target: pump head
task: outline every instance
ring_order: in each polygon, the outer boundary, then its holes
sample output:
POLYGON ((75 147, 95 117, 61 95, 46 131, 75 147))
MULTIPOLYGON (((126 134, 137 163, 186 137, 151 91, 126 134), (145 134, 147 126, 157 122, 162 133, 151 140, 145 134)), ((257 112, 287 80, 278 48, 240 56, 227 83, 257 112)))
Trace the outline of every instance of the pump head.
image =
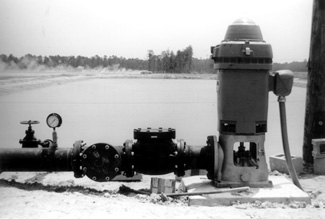
POLYGON ((238 19, 229 26, 226 33, 223 41, 219 45, 211 47, 211 51, 212 55, 211 57, 214 61, 214 68, 218 70, 229 69, 237 69, 268 70, 272 70, 272 61, 273 55, 271 46, 264 41, 262 35, 261 31, 259 26, 255 24, 252 20, 245 18, 241 18, 243 19, 238 19))

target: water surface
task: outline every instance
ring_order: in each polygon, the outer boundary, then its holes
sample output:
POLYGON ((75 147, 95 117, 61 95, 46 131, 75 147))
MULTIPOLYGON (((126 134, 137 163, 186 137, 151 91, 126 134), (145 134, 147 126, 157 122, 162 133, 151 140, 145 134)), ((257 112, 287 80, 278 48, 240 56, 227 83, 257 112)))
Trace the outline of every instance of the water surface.
MULTIPOLYGON (((36 137, 43 140, 51 137, 52 130, 47 126, 45 120, 48 114, 55 112, 60 114, 63 119, 63 125, 57 129, 60 147, 71 147, 76 140, 83 140, 90 144, 104 142, 114 145, 122 145, 125 140, 133 138, 133 129, 151 127, 176 128, 176 139, 183 139, 190 145, 205 145, 207 135, 217 135, 217 118, 216 85, 214 80, 174 80, 152 79, 91 79, 93 80, 74 82, 45 88, 41 88, 8 95, 0 96, 0 111, 1 119, 0 128, 1 148, 8 148, 21 147, 18 141, 25 136, 26 126, 18 123, 24 120, 38 120, 42 123, 32 126, 36 133, 36 137)), ((302 156, 303 128, 306 88, 294 87, 292 93, 287 99, 287 105, 289 138, 292 154, 302 156)), ((278 105, 276 97, 270 92, 268 120, 268 130, 265 143, 267 156, 274 154, 282 153, 282 146, 278 105)))

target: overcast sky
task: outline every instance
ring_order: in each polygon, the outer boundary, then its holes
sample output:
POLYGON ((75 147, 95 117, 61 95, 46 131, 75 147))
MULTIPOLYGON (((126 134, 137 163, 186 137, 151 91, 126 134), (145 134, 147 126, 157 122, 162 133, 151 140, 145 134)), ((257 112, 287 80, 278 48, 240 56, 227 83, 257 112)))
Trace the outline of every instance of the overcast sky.
POLYGON ((190 44, 193 48, 195 58, 207 58, 210 54, 210 46, 219 44, 224 37, 228 25, 240 17, 248 17, 261 27, 264 40, 272 45, 275 62, 281 62, 302 61, 308 58, 311 26, 312 0, 219 0, 74 0, 0 0, 0 54, 22 56, 28 53, 35 55, 57 55, 108 56, 115 55, 130 58, 147 58, 147 50, 153 50, 156 55, 168 49, 173 51, 182 50, 190 44))

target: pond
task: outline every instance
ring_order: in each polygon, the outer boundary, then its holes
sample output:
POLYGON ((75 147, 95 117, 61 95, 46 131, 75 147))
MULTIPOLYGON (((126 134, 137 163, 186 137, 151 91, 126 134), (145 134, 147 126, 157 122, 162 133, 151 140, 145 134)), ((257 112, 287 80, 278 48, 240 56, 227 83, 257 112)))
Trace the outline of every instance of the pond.
MULTIPOLYGON (((62 127, 57 128, 59 147, 71 147, 76 140, 85 140, 88 145, 101 142, 109 143, 113 145, 122 145, 126 139, 133 139, 133 129, 151 127, 176 128, 176 139, 184 139, 188 145, 205 145, 207 135, 217 135, 217 121, 216 82, 212 80, 185 80, 181 79, 175 80, 153 79, 91 79, 91 80, 75 82, 31 90, 18 93, 0 96, 0 107, 1 119, 0 128, 1 148, 8 148, 21 147, 19 140, 25 136, 26 125, 21 125, 19 121, 28 120, 37 120, 41 123, 33 126, 36 137, 42 140, 50 138, 52 131, 46 124, 45 119, 49 114, 54 112, 60 114, 63 119, 62 127)), ((293 155, 302 155, 303 130, 306 88, 294 87, 292 93, 287 99, 287 111, 290 147, 293 155)), ((268 130, 265 144, 267 157, 274 154, 283 153, 280 126, 279 110, 276 96, 270 93, 268 119, 268 130)))

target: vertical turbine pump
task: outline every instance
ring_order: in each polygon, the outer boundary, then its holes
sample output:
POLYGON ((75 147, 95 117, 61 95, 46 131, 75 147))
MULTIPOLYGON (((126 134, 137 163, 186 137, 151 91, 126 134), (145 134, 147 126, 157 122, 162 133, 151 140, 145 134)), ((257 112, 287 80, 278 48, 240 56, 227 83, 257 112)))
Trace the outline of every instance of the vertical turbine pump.
POLYGON ((265 136, 267 129, 268 96, 270 80, 270 71, 272 68, 272 50, 271 45, 266 43, 263 39, 260 28, 252 20, 244 18, 245 19, 239 19, 229 26, 224 39, 220 44, 211 48, 212 58, 214 61, 214 67, 217 71, 218 126, 219 134, 219 142, 224 152, 224 158, 221 181, 217 185, 225 186, 248 185, 254 187, 262 187, 271 185, 268 179, 268 170, 266 162, 264 146, 265 136))

